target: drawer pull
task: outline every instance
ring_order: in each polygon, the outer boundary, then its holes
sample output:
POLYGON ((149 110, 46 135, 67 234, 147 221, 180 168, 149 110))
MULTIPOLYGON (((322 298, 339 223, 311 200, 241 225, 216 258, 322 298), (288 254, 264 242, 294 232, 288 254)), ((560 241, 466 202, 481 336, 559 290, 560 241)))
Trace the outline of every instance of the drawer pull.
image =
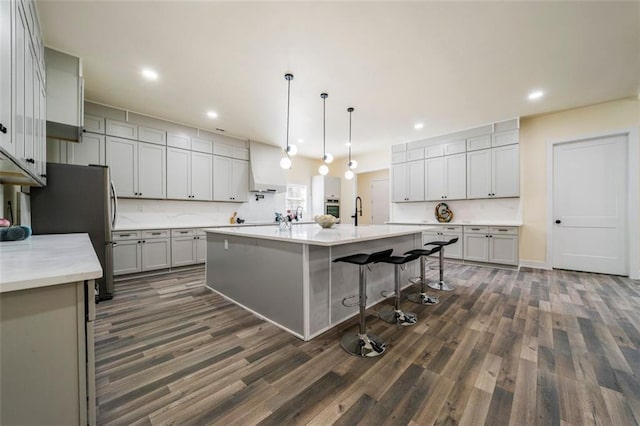
POLYGON ((498 229, 498 231, 504 232, 508 232, 508 229, 498 229))
POLYGON ((161 235, 161 232, 153 232, 152 235, 161 235))
POLYGON ((475 231, 479 231, 481 229, 479 228, 470 228, 475 231))
POLYGON ((180 234, 186 234, 189 232, 187 231, 180 231, 180 234))
POLYGON ((120 237, 127 237, 131 236, 131 234, 119 234, 120 237))

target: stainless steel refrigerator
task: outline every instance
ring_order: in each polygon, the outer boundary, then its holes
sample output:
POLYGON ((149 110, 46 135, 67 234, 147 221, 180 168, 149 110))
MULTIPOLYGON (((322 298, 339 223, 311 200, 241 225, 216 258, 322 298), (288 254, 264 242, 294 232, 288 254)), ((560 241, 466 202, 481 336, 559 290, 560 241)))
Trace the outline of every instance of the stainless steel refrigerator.
POLYGON ((88 233, 103 270, 103 277, 97 280, 98 300, 112 299, 113 295, 113 257, 112 228, 115 224, 117 209, 117 197, 106 166, 83 166, 51 163, 47 163, 47 187, 32 188, 30 197, 32 230, 34 235, 45 234, 88 233))

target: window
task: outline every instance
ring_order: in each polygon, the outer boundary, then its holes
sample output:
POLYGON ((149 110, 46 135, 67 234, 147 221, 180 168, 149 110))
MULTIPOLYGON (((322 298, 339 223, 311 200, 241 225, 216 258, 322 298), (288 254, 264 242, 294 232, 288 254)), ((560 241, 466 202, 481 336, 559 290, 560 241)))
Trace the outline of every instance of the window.
POLYGON ((297 208, 302 206, 303 212, 307 212, 307 186, 298 184, 287 184, 286 198, 285 203, 285 211, 289 211, 295 214, 297 208))

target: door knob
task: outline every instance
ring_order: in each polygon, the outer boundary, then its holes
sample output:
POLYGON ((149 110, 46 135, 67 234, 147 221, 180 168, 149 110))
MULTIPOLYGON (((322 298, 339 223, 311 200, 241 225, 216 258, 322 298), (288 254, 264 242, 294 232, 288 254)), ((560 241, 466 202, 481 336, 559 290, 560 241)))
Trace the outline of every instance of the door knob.
POLYGON ((557 224, 560 224, 561 222, 561 220, 555 220, 556 225, 557 224))

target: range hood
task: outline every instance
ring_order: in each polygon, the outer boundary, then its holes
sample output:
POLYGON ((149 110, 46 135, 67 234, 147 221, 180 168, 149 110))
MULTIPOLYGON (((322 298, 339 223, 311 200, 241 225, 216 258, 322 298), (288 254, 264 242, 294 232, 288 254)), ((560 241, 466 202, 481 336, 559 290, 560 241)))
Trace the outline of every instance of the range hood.
POLYGON ((277 147, 256 142, 250 140, 250 191, 255 192, 286 192, 286 180, 284 170, 279 166, 280 158, 284 155, 282 149, 277 147))

